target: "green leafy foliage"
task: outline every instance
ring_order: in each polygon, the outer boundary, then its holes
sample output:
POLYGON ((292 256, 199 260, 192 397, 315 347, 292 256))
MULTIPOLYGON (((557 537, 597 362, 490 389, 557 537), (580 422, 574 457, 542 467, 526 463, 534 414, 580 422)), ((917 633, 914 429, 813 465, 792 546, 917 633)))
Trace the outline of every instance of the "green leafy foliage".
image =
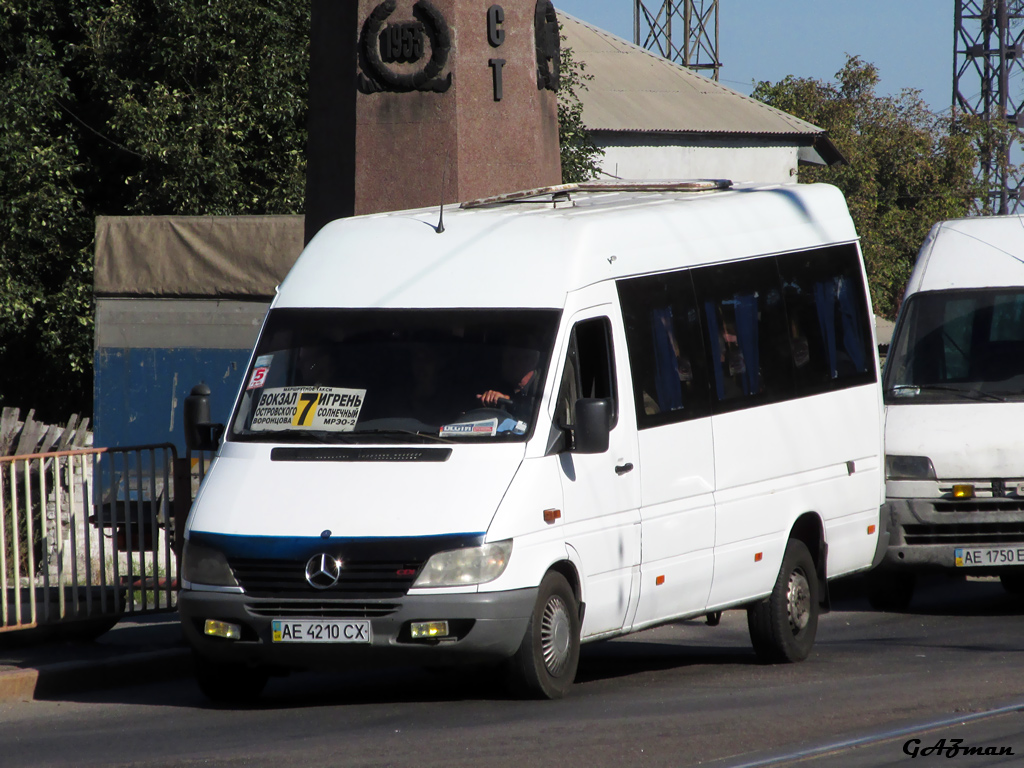
POLYGON ((103 127, 90 141, 91 153, 103 160, 90 195, 109 209, 115 189, 117 207, 127 213, 215 215, 292 213, 301 210, 304 195, 309 11, 309 3, 282 0, 222 0, 212 3, 207 0, 107 0, 81 19, 86 41, 79 52, 79 62, 89 74, 86 123, 103 127))
POLYGON ((65 71, 73 55, 68 43, 73 37, 58 4, 4 0, 0 5, 0 370, 0 404, 36 407, 40 416, 51 415, 45 404, 64 399, 68 388, 80 390, 87 385, 86 371, 91 348, 90 327, 91 224, 84 211, 76 178, 86 169, 73 131, 68 130, 65 104, 72 99, 72 85, 65 71))
POLYGON ((562 179, 563 183, 575 183, 595 178, 600 172, 600 160, 605 151, 595 145, 582 120, 582 103, 579 92, 587 89, 587 84, 594 76, 586 72, 585 63, 576 59, 571 48, 562 46, 560 56, 560 72, 558 96, 558 115, 562 179))
POLYGON ((25 0, 0 0, 0 367, 0 404, 36 409, 38 418, 54 422, 91 411, 93 230, 96 215, 220 215, 293 213, 302 211, 305 180, 306 109, 308 85, 309 0, 25 0))
POLYGON ((905 90, 897 96, 879 96, 875 90, 879 80, 877 67, 851 56, 832 82, 790 76, 777 83, 757 82, 753 97, 823 128, 849 163, 831 167, 808 166, 801 170, 801 182, 831 182, 844 192, 861 239, 875 313, 894 318, 919 248, 931 226, 937 221, 969 215, 975 211, 975 202, 981 195, 981 187, 975 176, 977 157, 976 143, 986 129, 977 122, 966 118, 938 116, 929 111, 917 90, 905 90))

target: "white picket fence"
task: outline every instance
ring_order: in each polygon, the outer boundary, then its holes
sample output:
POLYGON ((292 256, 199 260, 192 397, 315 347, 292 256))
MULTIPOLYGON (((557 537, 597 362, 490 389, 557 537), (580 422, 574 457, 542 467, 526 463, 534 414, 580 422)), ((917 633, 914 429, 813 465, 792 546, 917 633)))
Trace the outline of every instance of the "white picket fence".
POLYGON ((126 613, 172 610, 176 606, 177 568, 174 538, 191 501, 192 485, 188 462, 179 462, 173 444, 130 448, 61 450, 0 457, 0 632, 62 622, 110 618, 111 624, 126 613))

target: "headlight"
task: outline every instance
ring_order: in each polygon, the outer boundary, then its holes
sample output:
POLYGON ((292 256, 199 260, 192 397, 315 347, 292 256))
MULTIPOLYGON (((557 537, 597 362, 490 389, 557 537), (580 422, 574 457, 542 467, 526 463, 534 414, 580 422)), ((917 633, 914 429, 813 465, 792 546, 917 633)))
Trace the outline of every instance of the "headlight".
POLYGON ((414 583, 412 587, 441 587, 475 585, 492 581, 498 578, 506 568, 512 549, 512 539, 481 546, 437 553, 431 557, 414 583))
POLYGON ((181 574, 183 580, 192 584, 203 585, 233 587, 240 587, 231 569, 224 554, 218 550, 212 548, 186 541, 184 547, 181 574))
POLYGON ((936 474, 930 458, 921 456, 910 456, 886 455, 886 478, 896 480, 936 480, 936 474))

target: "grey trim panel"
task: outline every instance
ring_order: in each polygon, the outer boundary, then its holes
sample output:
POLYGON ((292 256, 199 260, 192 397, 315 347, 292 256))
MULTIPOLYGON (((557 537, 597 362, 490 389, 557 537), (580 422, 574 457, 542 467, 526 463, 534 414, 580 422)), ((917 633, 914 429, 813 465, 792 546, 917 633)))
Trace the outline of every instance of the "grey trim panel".
POLYGON ((185 348, 220 349, 252 349, 269 307, 267 301, 250 301, 191 299, 156 299, 96 298, 96 348, 161 349, 185 348))

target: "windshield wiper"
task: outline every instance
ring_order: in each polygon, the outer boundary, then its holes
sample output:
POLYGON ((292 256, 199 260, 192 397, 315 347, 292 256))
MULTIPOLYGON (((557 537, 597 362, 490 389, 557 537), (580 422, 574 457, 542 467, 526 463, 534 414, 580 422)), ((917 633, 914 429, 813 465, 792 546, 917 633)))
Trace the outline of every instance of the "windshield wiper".
POLYGON ((397 429, 363 429, 341 434, 356 436, 369 435, 402 436, 411 436, 427 438, 436 442, 449 443, 452 441, 440 437, 440 436, 431 432, 397 429))
POLYGON ((895 397, 903 397, 912 396, 924 392, 932 392, 932 391, 953 393, 972 400, 987 400, 1001 402, 1005 402, 1007 398, 998 394, 981 390, 968 389, 945 385, 896 385, 889 390, 889 394, 895 397))

